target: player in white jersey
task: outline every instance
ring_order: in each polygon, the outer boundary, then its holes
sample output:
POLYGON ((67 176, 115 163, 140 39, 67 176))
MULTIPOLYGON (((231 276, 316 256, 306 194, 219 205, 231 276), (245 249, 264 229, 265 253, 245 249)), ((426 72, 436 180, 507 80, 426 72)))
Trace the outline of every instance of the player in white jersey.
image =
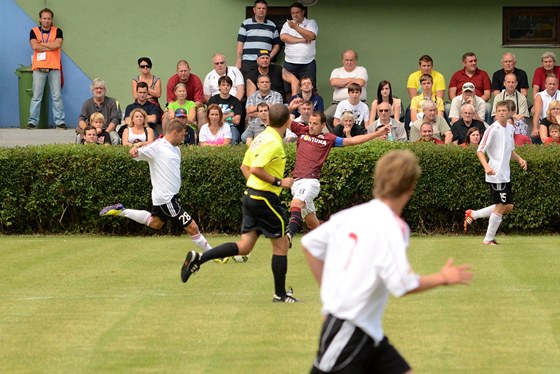
POLYGON ((311 373, 370 373, 374 372, 393 373, 405 373, 412 369, 385 336, 382 325, 382 318, 390 293, 397 297, 443 285, 470 283, 472 276, 469 265, 454 266, 450 258, 439 273, 422 276, 416 274, 411 268, 406 255, 410 232, 408 225, 399 217, 412 194, 420 173, 420 168, 415 155, 407 150, 390 151, 378 160, 375 167, 374 200, 335 214, 328 221, 304 236, 301 241, 310 269, 321 288, 322 312, 325 317, 321 334, 318 354, 312 368, 311 373))
POLYGON ((152 187, 152 211, 127 209, 120 203, 103 208, 100 212, 100 216, 123 216, 157 230, 161 229, 166 219, 172 219, 182 226, 197 246, 205 251, 212 248, 200 232, 196 223, 192 218, 179 204, 178 195, 181 185, 181 176, 180 172, 181 154, 179 147, 185 137, 185 128, 182 123, 173 119, 168 125, 166 135, 149 144, 142 147, 132 147, 129 152, 135 160, 148 162, 152 187))
POLYGON ((477 156, 485 171, 485 180, 491 186, 492 205, 478 210, 466 209, 464 221, 464 230, 467 231, 469 225, 477 219, 489 217, 488 228, 483 243, 487 245, 498 245, 495 239, 496 233, 502 221, 502 217, 513 210, 513 194, 510 179, 510 161, 513 157, 525 171, 528 163, 516 153, 514 147, 514 127, 508 124, 508 117, 509 113, 507 101, 501 101, 496 104, 496 121, 484 133, 477 151, 477 156), (489 161, 487 161, 485 153, 488 155, 489 161))

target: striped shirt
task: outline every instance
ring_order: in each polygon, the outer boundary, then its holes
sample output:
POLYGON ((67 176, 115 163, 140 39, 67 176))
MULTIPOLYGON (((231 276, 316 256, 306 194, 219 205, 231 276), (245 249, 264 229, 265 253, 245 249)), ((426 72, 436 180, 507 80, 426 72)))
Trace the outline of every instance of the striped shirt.
POLYGON ((243 21, 239 29, 237 41, 244 43, 242 60, 249 61, 256 61, 258 51, 262 49, 270 51, 272 50, 273 46, 280 44, 279 34, 276 25, 270 20, 266 19, 261 23, 257 22, 255 18, 249 18, 243 21))

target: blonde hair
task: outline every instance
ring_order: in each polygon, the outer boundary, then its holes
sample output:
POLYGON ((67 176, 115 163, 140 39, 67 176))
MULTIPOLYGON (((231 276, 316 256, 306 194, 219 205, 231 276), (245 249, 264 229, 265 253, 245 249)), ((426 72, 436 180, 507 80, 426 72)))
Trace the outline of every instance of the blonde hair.
POLYGON ((102 113, 98 112, 92 113, 89 119, 89 122, 90 124, 98 120, 101 120, 101 122, 105 123, 105 117, 102 113))
POLYGON ((552 100, 549 104, 549 105, 546 112, 546 118, 551 122, 553 122, 552 109, 559 107, 560 107, 560 101, 556 100, 552 100))
POLYGON ((395 150, 387 153, 378 160, 375 167, 374 178, 374 183, 373 194, 375 198, 398 198, 412 189, 415 185, 421 173, 421 169, 415 154, 408 150, 395 150))
POLYGON ((128 127, 132 127, 134 126, 133 119, 134 115, 138 112, 140 112, 142 115, 144 119, 143 127, 147 127, 148 126, 147 121, 147 114, 143 109, 139 108, 136 108, 132 110, 130 114, 130 122, 128 126, 128 127))

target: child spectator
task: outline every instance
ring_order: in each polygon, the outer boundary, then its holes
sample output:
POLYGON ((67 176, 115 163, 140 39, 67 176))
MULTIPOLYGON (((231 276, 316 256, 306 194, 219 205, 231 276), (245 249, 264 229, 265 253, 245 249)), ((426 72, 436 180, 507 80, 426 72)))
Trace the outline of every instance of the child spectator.
POLYGON ((105 118, 103 114, 99 112, 95 112, 90 116, 89 123, 92 127, 96 129, 97 135, 97 144, 112 145, 110 135, 103 129, 103 125, 105 121, 105 118))
POLYGON ((544 143, 547 144, 560 144, 560 125, 556 124, 551 124, 549 127, 549 137, 546 138, 544 143))

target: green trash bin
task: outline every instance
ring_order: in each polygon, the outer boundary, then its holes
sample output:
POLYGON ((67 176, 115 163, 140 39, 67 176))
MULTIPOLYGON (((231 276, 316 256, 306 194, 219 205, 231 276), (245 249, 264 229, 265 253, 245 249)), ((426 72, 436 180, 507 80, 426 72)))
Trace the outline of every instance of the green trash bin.
MULTIPOLYGON (((32 88, 33 76, 31 67, 22 66, 17 69, 15 73, 18 77, 19 106, 20 128, 27 128, 29 118, 31 101, 33 94, 32 88)), ((50 93, 49 92, 48 80, 47 78, 41 104, 38 128, 44 129, 48 128, 49 106, 48 107, 50 93)))

